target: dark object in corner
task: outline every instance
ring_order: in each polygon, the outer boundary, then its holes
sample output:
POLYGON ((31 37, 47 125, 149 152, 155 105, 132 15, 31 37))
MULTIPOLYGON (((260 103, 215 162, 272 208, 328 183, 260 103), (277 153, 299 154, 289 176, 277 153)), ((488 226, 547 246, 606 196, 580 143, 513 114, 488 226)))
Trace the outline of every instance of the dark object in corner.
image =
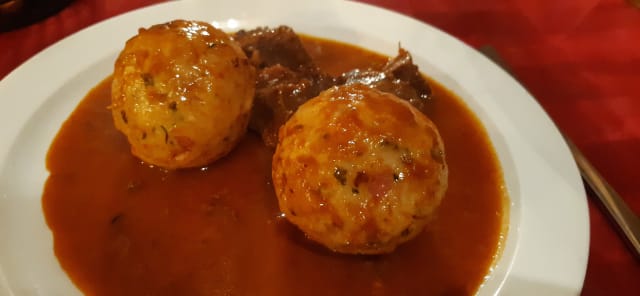
POLYGON ((57 13, 73 1, 74 0, 0 0, 0 32, 5 32, 17 29, 37 22, 57 13))

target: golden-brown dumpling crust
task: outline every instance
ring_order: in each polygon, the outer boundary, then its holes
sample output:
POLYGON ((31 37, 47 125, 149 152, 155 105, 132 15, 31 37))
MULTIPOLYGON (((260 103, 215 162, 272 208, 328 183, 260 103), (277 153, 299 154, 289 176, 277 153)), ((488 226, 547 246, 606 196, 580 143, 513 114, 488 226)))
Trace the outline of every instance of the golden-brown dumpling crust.
POLYGON ((281 210, 289 221, 296 225, 310 238, 337 252, 361 254, 375 254, 391 252, 400 244, 413 238, 421 231, 439 205, 446 191, 448 174, 443 143, 436 127, 428 118, 408 103, 391 94, 381 92, 359 84, 330 88, 302 105, 279 131, 279 141, 273 158, 272 177, 281 210))
POLYGON ((224 32, 204 22, 177 20, 168 23, 155 25, 147 29, 140 29, 137 35, 129 39, 115 63, 112 86, 112 113, 116 128, 127 136, 133 154, 147 163, 170 169, 200 166, 205 165, 227 154, 245 133, 255 90, 255 69, 248 63, 248 59, 238 45, 224 32))

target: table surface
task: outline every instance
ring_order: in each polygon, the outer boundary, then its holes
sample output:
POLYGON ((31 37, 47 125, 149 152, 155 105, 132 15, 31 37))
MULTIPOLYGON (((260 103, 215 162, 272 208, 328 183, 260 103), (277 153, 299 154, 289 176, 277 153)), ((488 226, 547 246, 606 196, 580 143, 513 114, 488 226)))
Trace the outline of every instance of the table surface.
MULTIPOLYGON (((622 0, 586 0, 566 1, 544 0, 428 0, 363 0, 363 1, 399 12, 433 25, 476 47, 488 44, 496 48, 518 79, 537 99, 563 132, 571 138, 600 172, 623 197, 636 213, 640 213, 640 169, 640 95, 640 9, 634 8, 622 0)), ((99 21, 141 7, 162 1, 154 0, 77 0, 57 14, 28 27, 0 34, 0 78, 4 77, 26 60, 60 39, 99 21)), ((589 204, 591 239, 588 267, 582 295, 640 295, 640 261, 636 260, 620 238, 595 197, 588 196, 589 204)))

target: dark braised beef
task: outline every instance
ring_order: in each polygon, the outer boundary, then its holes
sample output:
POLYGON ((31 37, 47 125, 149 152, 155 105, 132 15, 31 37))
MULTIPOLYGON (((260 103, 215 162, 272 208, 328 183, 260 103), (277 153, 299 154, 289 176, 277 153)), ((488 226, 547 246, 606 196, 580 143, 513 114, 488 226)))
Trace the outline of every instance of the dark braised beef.
POLYGON ((428 84, 419 71, 417 66, 413 62, 410 53, 402 48, 399 48, 398 55, 389 61, 381 68, 370 68, 365 70, 357 69, 344 73, 337 79, 339 84, 346 84, 359 83, 364 84, 382 91, 392 93, 399 97, 408 101, 415 107, 425 114, 426 110, 426 105, 431 96, 431 90, 428 84))
POLYGON ((380 90, 392 93, 399 97, 408 101, 424 113, 427 101, 432 97, 430 87, 413 63, 411 55, 400 47, 398 56, 389 60, 383 67, 364 69, 354 69, 335 78, 319 69, 304 47, 299 37, 290 27, 282 26, 276 28, 259 28, 252 30, 241 30, 233 36, 257 70, 256 93, 249 128, 261 135, 264 142, 268 147, 276 147, 279 127, 285 123, 301 104, 316 96, 322 91, 335 85, 361 83, 380 90))
POLYGON ((277 136, 279 127, 284 124, 298 107, 309 99, 315 97, 322 91, 336 84, 336 79, 321 71, 304 48, 300 39, 291 28, 284 26, 274 28, 259 28, 249 31, 239 31, 234 35, 234 39, 239 42, 244 51, 257 70, 256 93, 249 128, 261 134, 263 140, 268 147, 275 147, 277 143, 277 136))

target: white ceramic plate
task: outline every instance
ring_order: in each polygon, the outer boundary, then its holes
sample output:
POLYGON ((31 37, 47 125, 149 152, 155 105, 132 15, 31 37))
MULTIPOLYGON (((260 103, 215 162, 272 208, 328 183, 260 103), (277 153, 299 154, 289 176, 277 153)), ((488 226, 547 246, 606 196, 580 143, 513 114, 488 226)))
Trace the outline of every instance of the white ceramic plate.
POLYGON ((497 152, 504 171, 506 184, 511 199, 509 229, 502 256, 479 291, 479 295, 572 295, 580 293, 586 268, 589 238, 588 217, 584 190, 577 169, 568 149, 555 126, 532 97, 507 74, 471 48, 450 36, 424 23, 381 9, 352 2, 276 0, 262 2, 246 0, 222 1, 171 2, 128 13, 90 27, 61 41, 40 53, 21 66, 0 82, 0 235, 0 295, 81 295, 60 267, 53 253, 52 235, 44 221, 40 197, 48 173, 45 167, 45 157, 49 146, 62 123, 88 91, 112 71, 113 61, 127 39, 135 34, 138 28, 178 18, 204 20, 228 30, 270 25, 288 24, 299 32, 352 43, 390 55, 395 54, 398 42, 411 51, 420 69, 462 97, 484 124, 497 152))

